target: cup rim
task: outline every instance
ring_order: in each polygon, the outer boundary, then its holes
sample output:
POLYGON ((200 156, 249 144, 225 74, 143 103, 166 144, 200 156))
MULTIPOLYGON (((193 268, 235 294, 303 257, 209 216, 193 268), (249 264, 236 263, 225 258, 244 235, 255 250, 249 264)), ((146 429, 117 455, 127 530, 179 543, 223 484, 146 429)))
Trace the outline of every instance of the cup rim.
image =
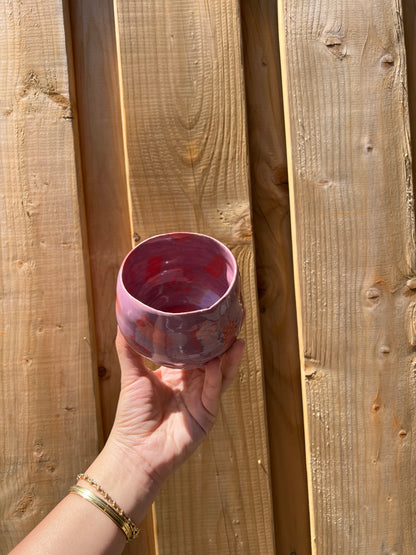
POLYGON ((180 231, 176 232, 170 232, 157 234, 146 238, 128 252, 120 266, 118 276, 120 285, 124 292, 135 302, 144 307, 149 311, 157 315, 165 316, 164 315, 180 317, 187 315, 201 314, 215 309, 230 292, 235 285, 239 274, 237 261, 231 250, 223 243, 217 239, 209 235, 195 232, 180 231), (232 271, 232 279, 227 289, 213 304, 208 307, 190 311, 178 312, 170 312, 157 309, 147 304, 133 296, 127 289, 122 278, 124 267, 127 261, 139 247, 146 243, 161 237, 167 237, 173 235, 183 235, 204 237, 218 244, 222 249, 226 251, 231 255, 232 271))

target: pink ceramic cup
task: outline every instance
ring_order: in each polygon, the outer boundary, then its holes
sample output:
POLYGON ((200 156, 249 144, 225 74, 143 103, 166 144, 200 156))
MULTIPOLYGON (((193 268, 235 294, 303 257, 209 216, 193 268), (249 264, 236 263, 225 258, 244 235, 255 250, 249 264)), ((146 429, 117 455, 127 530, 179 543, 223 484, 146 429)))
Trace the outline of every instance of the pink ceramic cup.
POLYGON ((195 368, 224 353, 236 339, 241 327, 244 311, 240 289, 240 277, 236 261, 230 250, 220 242, 206 235, 184 232, 178 232, 154 236, 142 242, 127 255, 122 264, 118 276, 116 310, 120 331, 134 350, 157 364, 175 368, 195 368))

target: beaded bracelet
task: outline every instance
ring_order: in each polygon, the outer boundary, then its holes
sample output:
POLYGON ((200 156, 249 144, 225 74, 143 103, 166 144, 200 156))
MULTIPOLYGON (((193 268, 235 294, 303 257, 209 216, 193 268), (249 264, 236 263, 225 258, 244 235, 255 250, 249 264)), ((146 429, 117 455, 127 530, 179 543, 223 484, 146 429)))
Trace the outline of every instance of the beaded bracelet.
POLYGON ((76 480, 83 480, 87 482, 91 485, 103 496, 105 500, 99 497, 88 489, 76 485, 71 487, 69 491, 79 495, 94 505, 112 519, 115 524, 125 533, 128 542, 134 539, 139 535, 140 530, 125 513, 117 503, 103 489, 96 481, 84 474, 79 474, 76 480))

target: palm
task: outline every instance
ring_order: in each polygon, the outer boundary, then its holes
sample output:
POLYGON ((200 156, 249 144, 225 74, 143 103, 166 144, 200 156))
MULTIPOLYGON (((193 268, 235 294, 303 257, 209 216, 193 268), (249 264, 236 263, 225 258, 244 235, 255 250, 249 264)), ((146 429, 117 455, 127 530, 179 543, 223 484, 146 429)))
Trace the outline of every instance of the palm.
POLYGON ((153 373, 148 370, 143 360, 130 349, 124 339, 118 336, 117 344, 122 370, 122 384, 119 405, 115 424, 115 428, 127 447, 134 450, 149 462, 156 460, 162 461, 159 471, 163 476, 180 464, 196 447, 212 426, 217 412, 221 393, 235 376, 242 353, 242 346, 239 341, 225 356, 220 364, 218 359, 207 364, 204 369, 180 370, 161 367, 153 373))

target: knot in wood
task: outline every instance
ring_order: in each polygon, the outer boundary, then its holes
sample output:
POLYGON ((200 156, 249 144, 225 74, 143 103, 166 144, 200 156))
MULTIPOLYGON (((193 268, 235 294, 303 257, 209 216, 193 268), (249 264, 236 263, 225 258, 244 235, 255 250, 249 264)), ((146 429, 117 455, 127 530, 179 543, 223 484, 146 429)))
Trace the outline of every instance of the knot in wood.
POLYGON ((385 53, 387 54, 383 55, 380 61, 382 65, 390 67, 394 65, 394 57, 389 53, 385 53))
POLYGON ((343 43, 342 38, 335 34, 328 34, 323 41, 328 50, 332 54, 337 58, 341 60, 346 56, 347 52, 346 46, 343 43))
POLYGON ((412 277, 414 278, 410 278, 406 283, 406 287, 410 290, 415 291, 416 289, 416 277, 412 277))
POLYGON ((381 295, 380 291, 377 287, 372 287, 368 289, 366 293, 366 297, 369 302, 373 304, 379 302, 381 295))
POLYGON ((327 35, 327 37, 325 39, 324 44, 329 48, 330 48, 341 45, 342 44, 341 40, 338 36, 334 35, 327 35))

